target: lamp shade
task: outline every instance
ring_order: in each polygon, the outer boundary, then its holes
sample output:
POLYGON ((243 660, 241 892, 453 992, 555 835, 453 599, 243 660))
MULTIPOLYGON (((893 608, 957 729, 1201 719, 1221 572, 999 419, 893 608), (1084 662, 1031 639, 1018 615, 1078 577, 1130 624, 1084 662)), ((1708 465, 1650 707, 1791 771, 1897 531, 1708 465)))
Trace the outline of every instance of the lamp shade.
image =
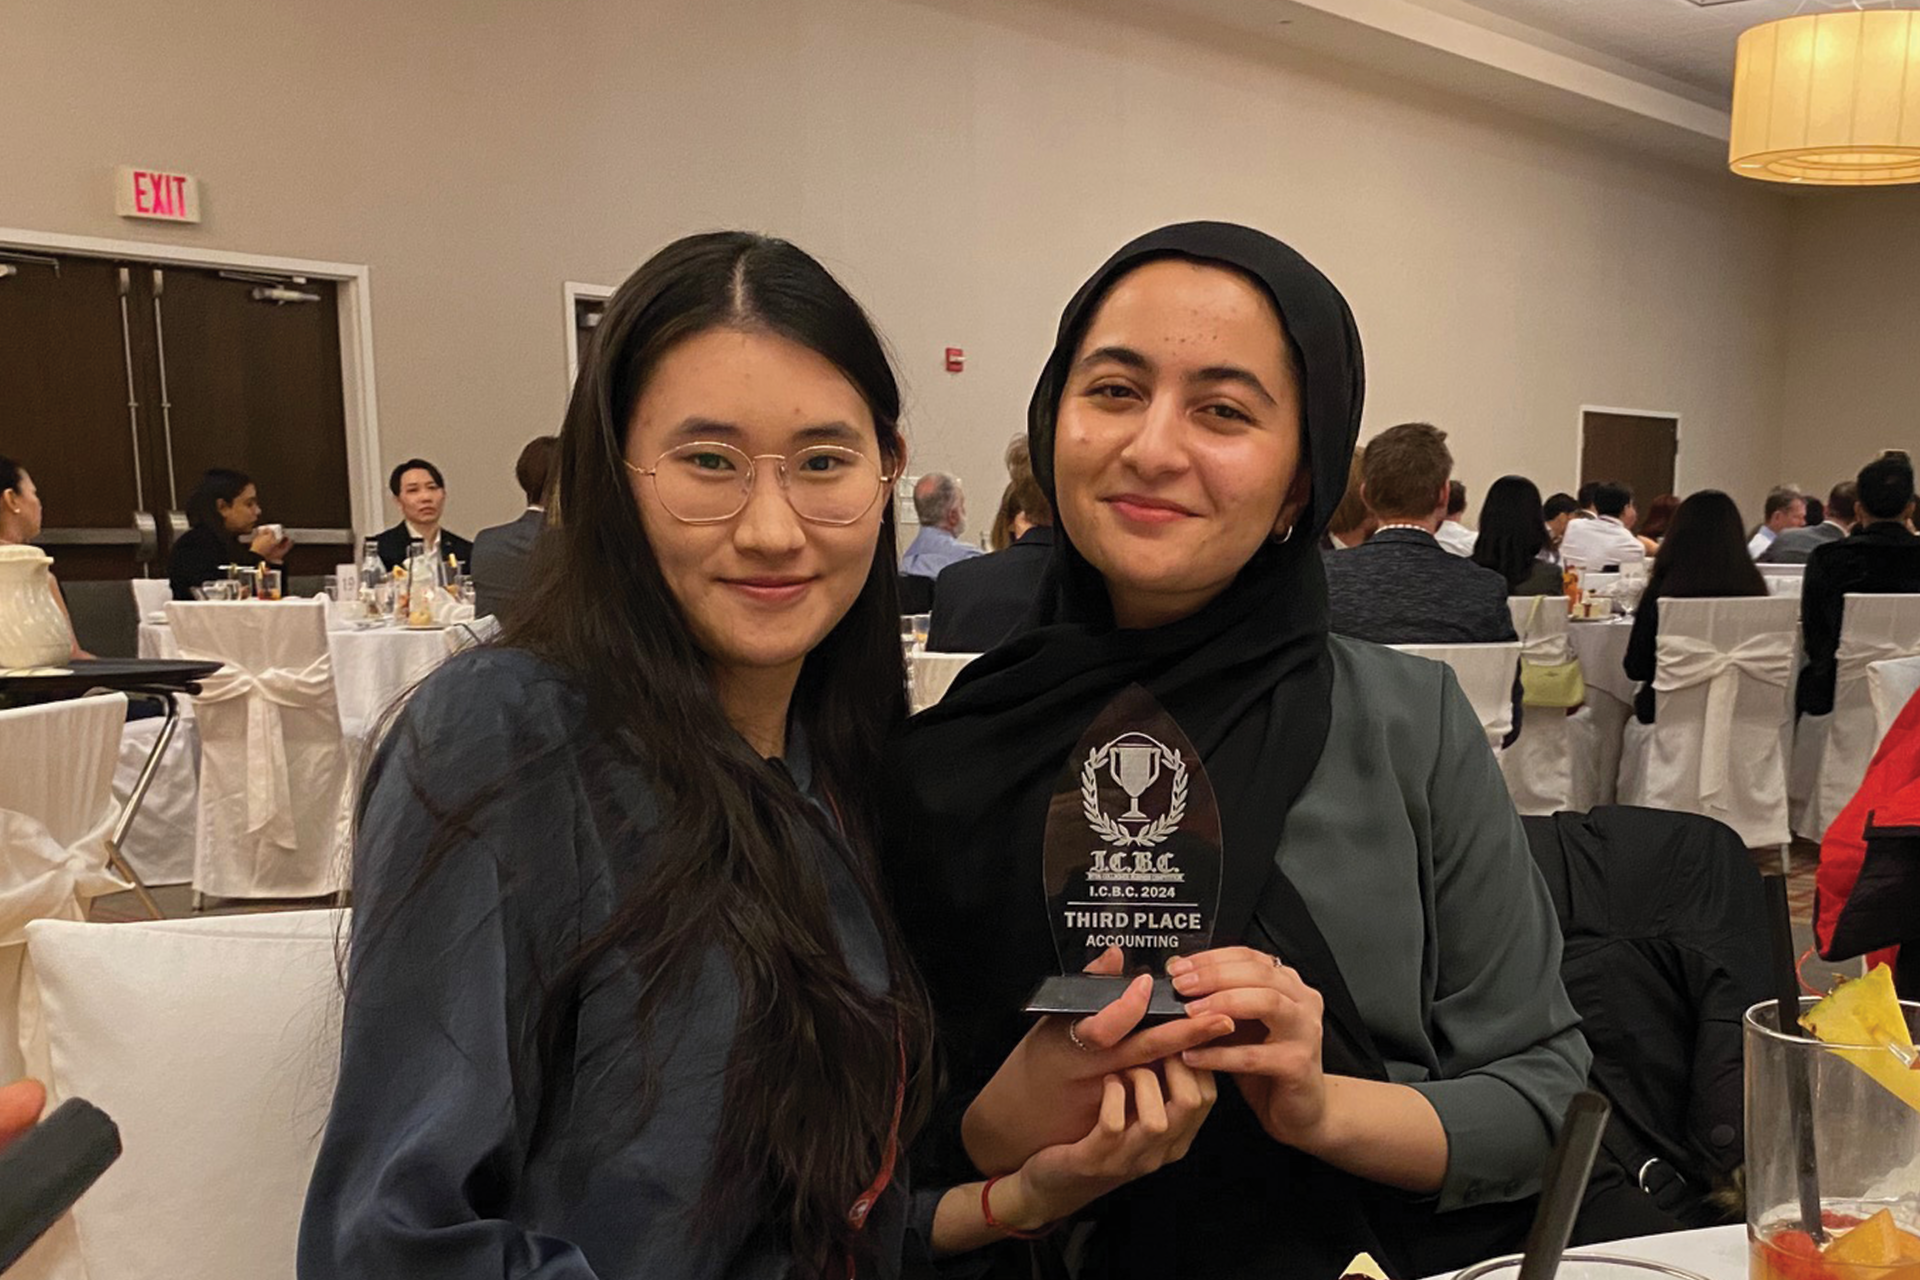
POLYGON ((1729 163, 1735 174, 1768 181, 1857 186, 1920 182, 1920 12, 1905 10, 1843 10, 1804 14, 1748 28, 1738 39, 1733 96, 1729 163))

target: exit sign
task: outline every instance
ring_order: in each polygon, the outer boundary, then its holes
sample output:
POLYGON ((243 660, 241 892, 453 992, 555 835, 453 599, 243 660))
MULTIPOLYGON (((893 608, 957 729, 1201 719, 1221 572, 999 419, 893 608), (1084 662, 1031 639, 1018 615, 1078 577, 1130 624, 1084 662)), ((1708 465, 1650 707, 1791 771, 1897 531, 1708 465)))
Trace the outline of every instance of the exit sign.
POLYGON ((190 175, 120 165, 116 170, 116 211, 122 217, 193 223, 201 222, 198 181, 190 175))

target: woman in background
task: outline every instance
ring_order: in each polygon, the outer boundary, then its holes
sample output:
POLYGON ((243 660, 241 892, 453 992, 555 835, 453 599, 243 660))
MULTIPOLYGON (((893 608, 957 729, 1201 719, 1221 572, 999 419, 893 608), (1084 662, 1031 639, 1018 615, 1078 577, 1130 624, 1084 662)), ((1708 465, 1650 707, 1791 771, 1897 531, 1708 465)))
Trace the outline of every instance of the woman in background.
MULTIPOLYGON (((27 544, 40 535, 43 523, 43 506, 33 479, 25 469, 12 459, 0 455, 0 544, 27 544)), ((76 660, 91 659, 93 655, 82 649, 72 628, 71 617, 57 580, 49 574, 51 593, 67 620, 71 643, 71 657, 76 660)))
POLYGON ((1642 684, 1635 698, 1635 715, 1642 724, 1655 723, 1656 707, 1652 685, 1657 661, 1658 607, 1660 598, 1753 597, 1768 595, 1764 578, 1747 552, 1747 537, 1736 503, 1724 492, 1706 489, 1678 503, 1655 557, 1648 583, 1636 609, 1624 662, 1625 673, 1642 684))
POLYGON ((1682 501, 1676 494, 1661 494, 1655 498, 1642 518, 1636 533, 1649 558, 1655 557, 1660 541, 1666 536, 1675 513, 1682 501))
POLYGON ((226 577, 228 565, 264 565, 278 569, 294 545, 292 539, 272 528, 260 528, 261 507, 256 486, 246 474, 230 469, 209 469, 186 502, 186 512, 192 527, 174 543, 169 562, 169 576, 174 600, 192 600, 192 588, 226 577))
POLYGON ((1350 549, 1367 541, 1379 524, 1378 518, 1367 506, 1362 495, 1362 469, 1364 449, 1356 447, 1342 497, 1329 519, 1327 530, 1319 540, 1322 551, 1350 549))
POLYGON ((1495 570, 1507 581, 1510 596, 1554 595, 1562 592, 1562 576, 1559 567, 1549 559, 1552 537, 1544 517, 1541 496, 1535 483, 1521 476, 1511 475, 1499 478, 1488 490, 1478 520, 1479 533, 1471 559, 1477 564, 1495 570))

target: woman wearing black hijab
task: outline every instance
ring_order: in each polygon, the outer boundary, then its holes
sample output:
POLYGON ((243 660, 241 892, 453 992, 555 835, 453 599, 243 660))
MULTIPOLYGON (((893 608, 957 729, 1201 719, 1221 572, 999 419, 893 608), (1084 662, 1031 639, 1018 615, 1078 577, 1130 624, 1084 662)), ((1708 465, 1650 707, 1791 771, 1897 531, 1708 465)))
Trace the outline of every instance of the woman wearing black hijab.
POLYGON ((1170 966, 1190 1015, 1235 1018, 1237 1034, 1185 1057, 1232 1079, 1186 1158, 1092 1206, 1083 1276, 1332 1276, 1363 1247, 1402 1274, 1422 1274, 1518 1242, 1559 1115, 1586 1075, 1589 1055, 1558 977, 1560 941, 1553 910, 1475 715, 1446 667, 1331 635, 1318 539, 1343 490, 1362 412, 1360 337, 1342 296, 1320 272, 1284 244, 1245 227, 1198 222, 1165 228, 1123 247, 1069 302, 1029 410, 1032 463, 1058 514, 1054 560, 1030 629, 972 665, 941 704, 910 723, 893 757, 888 871, 904 932, 927 976, 949 1060, 952 1113, 998 1069, 1028 1073, 1038 1103, 1024 1125, 990 1132, 936 1125, 920 1158, 988 1169, 1081 1116, 1059 1102, 1061 1081, 1093 1075, 1099 1064, 1064 1018, 1030 1026, 1020 1009, 1038 979, 1057 969, 1041 882, 1042 831, 1053 784, 1090 720, 1130 683, 1144 684, 1193 740, 1219 797, 1225 860, 1215 951, 1170 966))

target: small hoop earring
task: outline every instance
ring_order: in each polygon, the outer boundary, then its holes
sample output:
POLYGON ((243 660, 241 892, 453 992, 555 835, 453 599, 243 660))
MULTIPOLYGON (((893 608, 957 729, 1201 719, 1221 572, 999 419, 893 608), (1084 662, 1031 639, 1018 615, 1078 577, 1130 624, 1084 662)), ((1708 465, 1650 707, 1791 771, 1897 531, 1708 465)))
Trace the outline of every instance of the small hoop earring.
POLYGON ((1289 541, 1294 531, 1295 526, 1290 525, 1284 534, 1278 540, 1278 544, 1284 545, 1289 541))

